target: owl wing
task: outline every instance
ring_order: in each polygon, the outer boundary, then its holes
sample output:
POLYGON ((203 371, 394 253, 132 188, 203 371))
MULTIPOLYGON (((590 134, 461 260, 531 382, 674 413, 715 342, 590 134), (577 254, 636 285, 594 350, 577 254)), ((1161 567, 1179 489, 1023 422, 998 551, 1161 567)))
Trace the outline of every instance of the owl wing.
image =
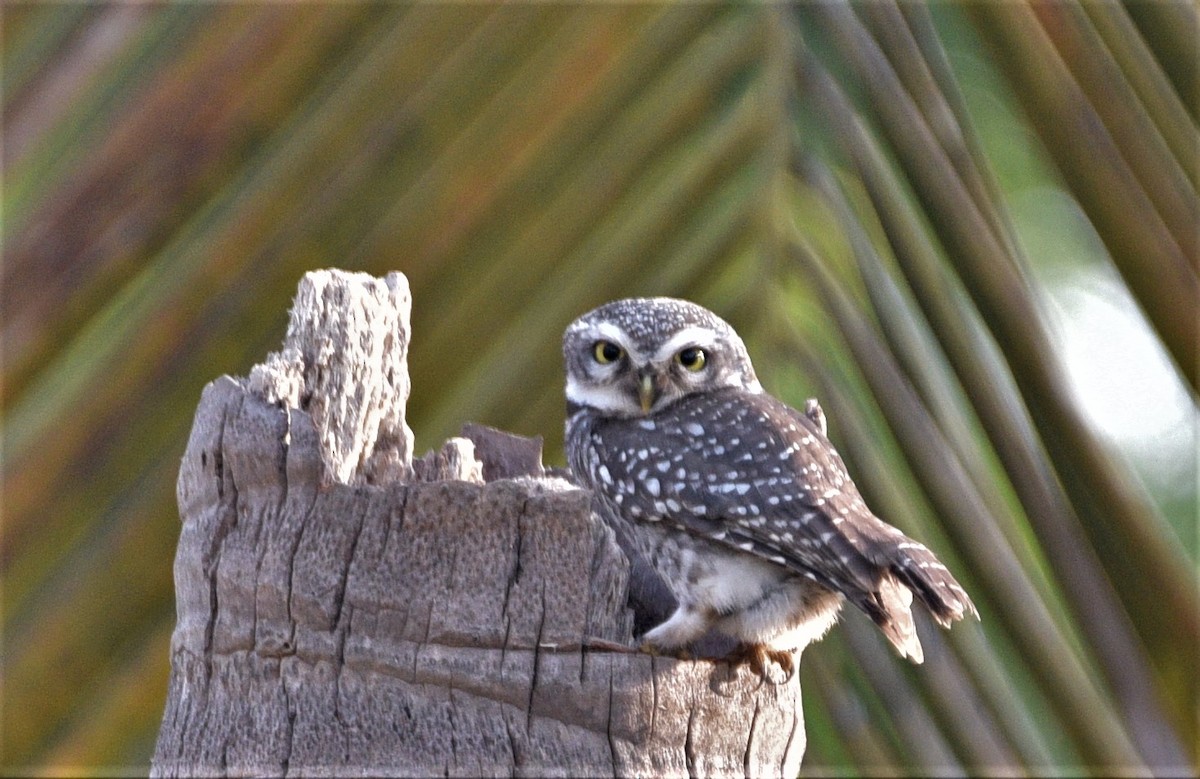
POLYGON ((609 457, 603 477, 612 481, 621 512, 638 520, 672 523, 683 530, 778 563, 840 593, 871 617, 902 652, 919 660, 920 648, 913 633, 908 606, 914 594, 943 626, 975 609, 965 591, 928 549, 876 517, 865 504, 838 454, 810 418, 768 395, 729 389, 688 397, 650 418, 612 421, 593 430, 597 444, 618 457, 609 457))

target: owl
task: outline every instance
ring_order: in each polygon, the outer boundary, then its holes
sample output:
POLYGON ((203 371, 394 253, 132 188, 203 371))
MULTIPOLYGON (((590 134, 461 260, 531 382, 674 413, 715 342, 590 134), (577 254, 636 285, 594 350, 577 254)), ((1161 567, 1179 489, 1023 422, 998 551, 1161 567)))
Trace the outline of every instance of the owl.
POLYGON ((596 496, 599 512, 629 547, 658 573, 679 604, 671 616, 641 636, 643 650, 680 652, 713 629, 740 642, 738 653, 760 666, 770 659, 791 674, 800 651, 829 631, 846 599, 869 616, 900 654, 919 664, 924 659, 910 609, 914 595, 943 627, 976 610, 966 592, 928 548, 876 517, 868 508, 826 435, 824 415, 814 400, 801 413, 763 391, 742 340, 729 324, 702 306, 671 298, 636 298, 610 302, 574 320, 564 334, 567 414, 565 440, 570 470, 596 496))

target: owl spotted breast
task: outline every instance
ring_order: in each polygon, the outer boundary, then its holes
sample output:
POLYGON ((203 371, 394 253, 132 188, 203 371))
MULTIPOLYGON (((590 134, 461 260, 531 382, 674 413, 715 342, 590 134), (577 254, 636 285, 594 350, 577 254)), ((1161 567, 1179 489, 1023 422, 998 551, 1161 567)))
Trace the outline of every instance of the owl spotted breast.
POLYGON ((752 659, 772 658, 790 671, 795 655, 829 631, 846 599, 866 613, 901 654, 920 664, 924 659, 910 609, 914 596, 943 627, 975 610, 970 598, 930 550, 871 514, 825 434, 824 417, 814 400, 803 413, 763 392, 741 338, 725 321, 703 307, 673 298, 615 300, 584 315, 568 326, 564 336, 567 405, 566 448, 572 473, 596 493, 602 514, 666 582, 679 604, 673 615, 641 637, 644 647, 664 652, 685 648, 713 628, 737 640, 752 659))

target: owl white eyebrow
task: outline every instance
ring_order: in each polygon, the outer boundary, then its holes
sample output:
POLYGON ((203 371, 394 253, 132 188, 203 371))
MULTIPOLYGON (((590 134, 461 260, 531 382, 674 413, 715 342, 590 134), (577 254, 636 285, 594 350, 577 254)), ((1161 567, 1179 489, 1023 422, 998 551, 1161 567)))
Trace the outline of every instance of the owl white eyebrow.
POLYGON ((625 330, 612 322, 601 322, 593 325, 588 329, 598 337, 613 342, 624 349, 633 363, 638 364, 644 362, 644 356, 633 344, 633 340, 625 330))
POLYGON ((653 361, 658 362, 672 358, 676 352, 685 347, 689 346, 705 348, 711 348, 716 340, 715 335, 711 329, 699 327, 689 327, 680 331, 667 340, 654 354, 653 361))

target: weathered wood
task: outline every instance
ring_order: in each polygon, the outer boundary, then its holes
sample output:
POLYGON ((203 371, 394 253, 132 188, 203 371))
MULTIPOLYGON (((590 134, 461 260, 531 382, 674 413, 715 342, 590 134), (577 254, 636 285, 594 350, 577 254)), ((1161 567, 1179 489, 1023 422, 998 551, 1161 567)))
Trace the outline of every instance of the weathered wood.
MULTIPOLYGON (((407 346, 407 288, 402 276, 379 280, 332 273, 316 281, 326 292, 312 297, 340 340, 342 353, 325 348, 320 326, 293 342, 247 380, 218 378, 203 393, 177 484, 182 526, 175 567, 178 612, 169 693, 152 769, 157 776, 235 775, 795 775, 805 743, 798 681, 766 685, 749 669, 711 661, 687 661, 595 648, 609 642, 631 647, 630 568, 610 529, 592 514, 590 495, 560 478, 517 475, 531 464, 527 446, 471 427, 440 452, 410 464, 403 410, 409 381, 403 360, 369 342, 376 337, 407 346), (378 378, 381 370, 392 370, 388 390, 359 388, 354 377, 378 378), (351 317, 341 317, 330 301, 370 301, 351 317), (338 297, 329 287, 370 286, 338 297), (466 481, 421 481, 447 475, 468 476, 466 481), (501 472, 510 477, 483 483, 481 477, 501 472), (370 307, 393 309, 377 319, 370 307)), ((311 311, 293 311, 293 320, 315 321, 311 311)))
POLYGON ((542 476, 545 472, 542 463, 542 437, 527 438, 475 423, 464 423, 461 435, 475 444, 481 461, 483 479, 488 481, 525 476, 542 476))
POLYGON ((255 394, 286 407, 304 409, 312 417, 330 479, 345 483, 384 483, 407 476, 412 457, 413 435, 404 418, 410 390, 407 359, 410 330, 411 298, 406 277, 396 271, 379 280, 366 274, 324 270, 307 273, 299 285, 281 352, 271 354, 250 372, 249 387, 255 394))

